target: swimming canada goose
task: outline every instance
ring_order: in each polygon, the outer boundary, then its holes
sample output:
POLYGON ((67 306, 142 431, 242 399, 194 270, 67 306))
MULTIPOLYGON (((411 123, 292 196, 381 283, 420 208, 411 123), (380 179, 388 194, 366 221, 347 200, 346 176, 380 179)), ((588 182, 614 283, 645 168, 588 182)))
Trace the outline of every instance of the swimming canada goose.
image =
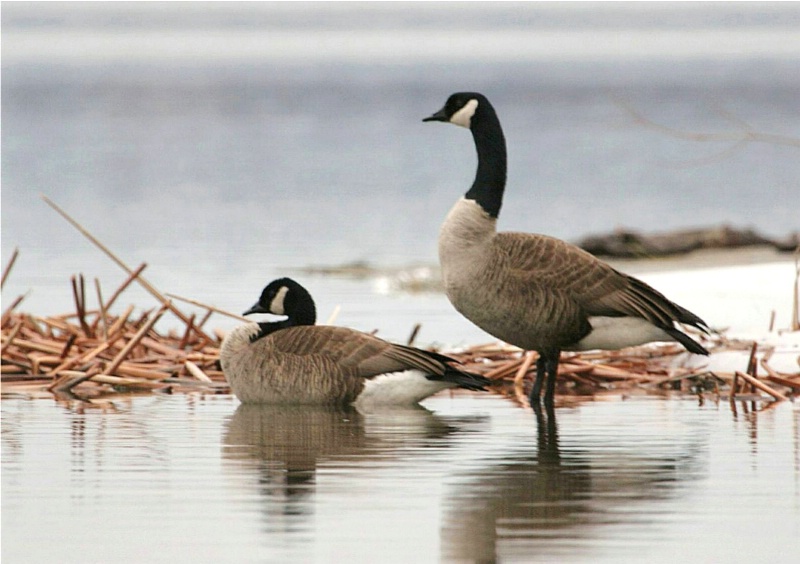
POLYGON ((506 145, 499 119, 487 98, 479 93, 463 92, 451 95, 441 110, 423 120, 448 122, 471 129, 478 157, 477 172, 472 186, 450 211, 441 227, 439 238, 439 256, 446 293, 454 307, 476 325, 499 339, 524 349, 538 351, 537 375, 530 397, 532 405, 537 404, 546 374, 545 404, 552 404, 559 358, 561 350, 617 349, 657 341, 677 341, 693 353, 707 355, 706 349, 675 326, 675 321, 708 331, 708 326, 702 319, 671 301, 644 282, 620 272, 578 247, 545 235, 495 231, 506 181, 506 145))
POLYGON ((244 403, 353 404, 357 406, 384 405, 412 405, 445 388, 458 387, 481 391, 490 382, 481 376, 461 371, 447 364, 455 361, 443 355, 411 347, 393 344, 376 337, 347 328, 315 325, 316 311, 313 299, 303 286, 289 278, 282 278, 272 282, 265 287, 257 303, 243 314, 267 313, 286 316, 285 320, 242 325, 234 329, 225 338, 220 349, 220 363, 234 394, 244 403))

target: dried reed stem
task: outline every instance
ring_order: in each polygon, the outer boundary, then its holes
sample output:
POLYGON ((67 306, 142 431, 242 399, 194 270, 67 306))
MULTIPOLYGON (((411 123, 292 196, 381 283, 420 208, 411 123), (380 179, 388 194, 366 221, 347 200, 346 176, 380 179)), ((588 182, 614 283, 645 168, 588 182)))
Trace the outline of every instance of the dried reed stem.
POLYGON ((103 383, 118 386, 124 386, 134 388, 154 389, 166 387, 168 385, 162 383, 149 380, 127 377, 122 377, 105 374, 97 374, 88 377, 93 382, 103 383))
POLYGON ((166 296, 181 301, 203 308, 211 312, 215 312, 242 321, 251 322, 251 320, 243 316, 229 312, 207 304, 191 299, 183 297, 170 293, 165 293, 166 296))
POLYGON ((12 313, 17 306, 24 300, 28 293, 18 296, 8 307, 2 314, 2 316, 0 319, 0 326, 5 326, 12 313))
POLYGON ((7 264, 3 270, 2 274, 2 278, 0 280, 0 290, 4 285, 6 280, 17 258, 19 253, 17 247, 13 251, 11 256, 7 264))
POLYGON ((117 299, 128 287, 133 281, 137 279, 143 270, 147 267, 147 263, 142 263, 132 272, 129 275, 123 283, 116 290, 105 305, 105 310, 109 311, 117 299))
POLYGON ((64 371, 61 377, 50 386, 49 385, 48 390, 56 394, 64 394, 69 393, 74 387, 83 382, 91 378, 96 374, 92 374, 78 371, 64 371))
POLYGON ((630 104, 619 98, 615 98, 616 103, 628 113, 636 123, 676 138, 705 142, 712 142, 727 141, 739 143, 757 142, 800 147, 800 139, 790 136, 762 133, 755 130, 738 118, 734 119, 730 114, 723 111, 723 115, 740 126, 740 131, 736 132, 714 133, 687 131, 674 128, 657 123, 644 116, 630 104))
POLYGON ((109 348, 116 340, 120 336, 116 336, 112 341, 107 341, 94 348, 89 350, 78 356, 66 360, 61 364, 49 371, 48 374, 53 376, 57 375, 61 372, 70 368, 78 364, 88 362, 109 348))
POLYGON ((129 305, 123 313, 123 314, 119 316, 112 326, 109 328, 108 333, 109 335, 113 335, 119 332, 122 326, 127 322, 130 315, 134 309, 134 305, 129 305))
POLYGON ((756 354, 757 350, 757 343, 754 341, 752 344, 750 354, 748 361, 746 373, 756 378, 757 364, 756 354))
POLYGON ((191 314, 189 318, 189 323, 187 323, 183 336, 178 346, 179 350, 184 350, 188 344, 189 340, 194 328, 194 323, 195 315, 191 314))
POLYGON ((169 303, 165 303, 149 321, 142 327, 113 360, 111 364, 106 370, 107 373, 113 373, 121 363, 145 335, 155 324, 160 318, 166 310, 170 309, 169 303))
POLYGON ((187 360, 184 364, 188 372, 196 378, 201 381, 207 383, 212 383, 212 380, 195 364, 191 361, 187 360))
POLYGON ((487 379, 494 380, 503 378, 515 372, 518 366, 522 364, 524 359, 522 358, 517 358, 506 362, 499 367, 488 372, 484 375, 487 379))
POLYGON ((327 320, 325 324, 328 325, 333 325, 339 314, 341 310, 341 305, 337 304, 334 308, 327 320))
POLYGON ((14 341, 17 336, 25 323, 19 320, 14 326, 3 344, 6 348, 14 344, 14 341))
POLYGON ((523 384, 524 378, 528 371, 534 359, 538 358, 538 354, 534 351, 530 351, 525 354, 524 360, 517 371, 514 378, 514 382, 515 386, 523 384))
POLYGON ((67 340, 60 355, 59 354, 60 360, 67 358, 71 349, 74 344, 77 337, 75 333, 71 333, 67 339, 67 340))
MULTIPOLYGON (((133 270, 90 233, 82 226, 51 200, 44 195, 40 197, 60 215, 101 250, 119 266, 133 277, 133 270)), ((188 323, 188 318, 185 314, 175 307, 172 303, 144 278, 136 275, 135 279, 152 295, 163 305, 169 308, 169 310, 185 323, 188 323)))
POLYGON ((748 374, 736 371, 736 374, 745 380, 753 386, 770 395, 779 401, 784 401, 789 399, 787 397, 771 387, 765 384, 759 380, 748 374))
POLYGON ((83 275, 80 275, 78 281, 75 276, 71 276, 71 280, 76 309, 76 314, 81 327, 86 337, 93 337, 92 332, 85 319, 85 285, 83 275))
POLYGON ((100 283, 98 278, 94 278, 96 293, 99 306, 100 313, 99 318, 101 329, 101 335, 105 341, 108 337, 108 326, 106 309, 103 302, 101 288, 100 283))
POLYGON ((779 374, 769 365, 765 359, 762 359, 761 364, 762 366, 768 374, 768 379, 775 382, 779 384, 790 388, 794 390, 800 390, 800 381, 795 381, 791 379, 786 378, 779 374))
POLYGON ((412 330, 407 340, 407 344, 408 346, 412 346, 421 328, 421 324, 420 323, 416 323, 412 329, 412 330))

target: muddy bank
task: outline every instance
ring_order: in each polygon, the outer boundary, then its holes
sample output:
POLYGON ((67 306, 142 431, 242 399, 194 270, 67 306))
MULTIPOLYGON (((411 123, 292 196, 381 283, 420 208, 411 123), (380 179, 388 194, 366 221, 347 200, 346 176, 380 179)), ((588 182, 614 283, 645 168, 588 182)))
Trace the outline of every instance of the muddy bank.
POLYGON ((575 244, 596 256, 631 259, 638 258, 652 258, 679 255, 702 249, 733 249, 745 247, 760 246, 772 247, 780 252, 793 252, 800 243, 800 235, 797 231, 779 239, 769 238, 751 229, 739 229, 726 225, 716 227, 680 230, 665 233, 645 234, 623 229, 616 230, 608 234, 587 236, 575 244))

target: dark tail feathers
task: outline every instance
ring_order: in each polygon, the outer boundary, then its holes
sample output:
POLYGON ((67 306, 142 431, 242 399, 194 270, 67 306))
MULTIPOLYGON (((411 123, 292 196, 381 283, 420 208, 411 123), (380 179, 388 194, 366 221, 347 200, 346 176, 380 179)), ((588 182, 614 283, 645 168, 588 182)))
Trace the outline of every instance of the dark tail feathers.
POLYGON ((465 389, 479 391, 486 391, 486 387, 491 384, 492 381, 480 375, 458 370, 448 365, 443 375, 427 375, 428 380, 451 382, 465 389))
POLYGON ((709 351, 689 336, 678 329, 673 327, 665 327, 664 330, 681 344, 689 351, 696 354, 709 355, 709 351))

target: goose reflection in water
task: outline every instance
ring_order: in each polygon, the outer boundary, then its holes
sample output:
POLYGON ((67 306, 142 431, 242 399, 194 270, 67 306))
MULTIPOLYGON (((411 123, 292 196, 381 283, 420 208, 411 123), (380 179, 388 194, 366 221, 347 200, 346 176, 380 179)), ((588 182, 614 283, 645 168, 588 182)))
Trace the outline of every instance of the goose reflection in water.
POLYGON ((304 513, 303 501, 313 490, 318 462, 333 457, 345 457, 361 450, 367 441, 360 414, 354 410, 344 410, 323 406, 290 405, 286 406, 253 405, 241 404, 228 422, 224 440, 224 458, 243 462, 257 470, 260 494, 269 499, 280 501, 285 504, 279 511, 287 515, 304 513))
POLYGON ((648 454, 649 445, 622 434, 608 439, 606 445, 574 446, 581 441, 575 438, 567 451, 560 447, 554 407, 533 406, 536 419, 536 447, 528 443, 499 458, 497 463, 452 479, 453 490, 444 494, 444 513, 441 534, 441 561, 491 562, 508 559, 580 558, 581 540, 586 540, 585 549, 590 552, 603 533, 600 527, 616 524, 638 525, 646 521, 641 515, 654 507, 646 505, 673 496, 679 479, 690 480, 696 471, 695 448, 673 444, 665 454, 662 445, 655 445, 656 454, 648 454), (643 512, 637 512, 638 503, 643 512))
POLYGON ((476 426, 481 427, 487 418, 479 415, 440 417, 420 405, 378 411, 373 413, 349 407, 294 405, 273 405, 241 404, 227 423, 223 441, 223 458, 235 464, 240 473, 257 476, 260 495, 265 502, 264 507, 271 529, 277 526, 276 515, 306 515, 312 512, 311 498, 315 492, 317 469, 324 465, 348 464, 363 467, 397 456, 400 449, 447 448, 450 436, 471 432, 476 426))

